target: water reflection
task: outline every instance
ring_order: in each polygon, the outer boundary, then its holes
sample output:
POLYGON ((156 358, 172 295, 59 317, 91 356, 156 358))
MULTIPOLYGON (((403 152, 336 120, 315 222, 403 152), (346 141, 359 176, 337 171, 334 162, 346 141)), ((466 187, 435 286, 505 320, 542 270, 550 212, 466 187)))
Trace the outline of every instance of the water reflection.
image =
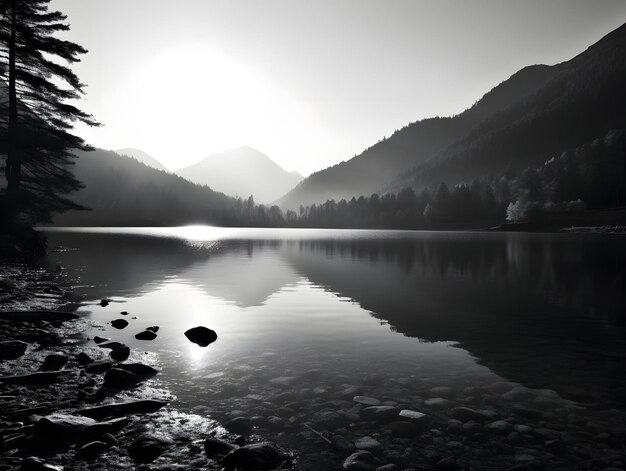
MULTIPOLYGON (((195 228, 193 238, 184 239, 184 232, 151 234, 51 233, 51 244, 78 247, 79 251, 53 254, 49 260, 78 270, 86 295, 93 299, 116 296, 125 301, 132 312, 149 313, 137 320, 138 329, 158 322, 163 327, 153 348, 169 352, 179 361, 206 367, 208 376, 230 364, 248 362, 262 371, 268 360, 263 354, 283 356, 273 374, 279 375, 279 369, 329 367, 331 362, 342 375, 363 374, 377 365, 398 375, 411 373, 417 355, 429 357, 437 371, 458 361, 450 348, 422 349, 414 339, 455 342, 496 374, 531 387, 554 388, 564 397, 626 405, 626 377, 622 365, 626 353, 625 292, 626 246, 621 238, 574 235, 379 232, 371 231, 265 231, 204 232, 195 228), (184 342, 179 331, 184 327, 205 323, 221 333, 209 356, 184 342), (393 332, 371 321, 370 315, 390 326, 393 332)), ((472 357, 462 356, 464 368, 473 363, 472 357)), ((134 342, 130 330, 121 341, 134 342)))

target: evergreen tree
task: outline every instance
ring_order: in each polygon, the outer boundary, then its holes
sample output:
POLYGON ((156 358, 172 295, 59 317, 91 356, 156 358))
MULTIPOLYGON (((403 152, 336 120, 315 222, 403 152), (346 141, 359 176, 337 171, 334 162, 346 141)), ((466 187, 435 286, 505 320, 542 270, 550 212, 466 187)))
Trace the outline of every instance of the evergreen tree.
POLYGON ((70 68, 86 50, 77 44, 55 37, 56 33, 68 30, 67 17, 60 12, 47 10, 50 0, 4 0, 0 5, 0 82, 3 109, 0 120, 1 144, 0 153, 4 154, 6 185, 0 200, 0 217, 6 221, 34 223, 49 220, 51 213, 79 207, 64 196, 80 188, 80 184, 70 171, 74 156, 72 151, 77 149, 90 150, 83 140, 71 133, 74 123, 81 122, 94 127, 99 123, 71 103, 82 96, 84 86, 70 68))

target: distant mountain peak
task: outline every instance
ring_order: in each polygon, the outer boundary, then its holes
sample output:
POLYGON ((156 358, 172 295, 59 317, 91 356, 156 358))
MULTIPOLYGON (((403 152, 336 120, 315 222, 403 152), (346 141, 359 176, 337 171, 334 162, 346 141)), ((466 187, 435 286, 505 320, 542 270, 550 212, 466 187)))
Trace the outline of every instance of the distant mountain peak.
POLYGON ((211 154, 193 165, 178 170, 174 173, 195 183, 205 185, 229 195, 245 198, 252 195, 257 202, 267 204, 272 203, 278 198, 297 185, 303 178, 299 173, 288 172, 277 164, 266 155, 251 146, 246 145, 211 154))

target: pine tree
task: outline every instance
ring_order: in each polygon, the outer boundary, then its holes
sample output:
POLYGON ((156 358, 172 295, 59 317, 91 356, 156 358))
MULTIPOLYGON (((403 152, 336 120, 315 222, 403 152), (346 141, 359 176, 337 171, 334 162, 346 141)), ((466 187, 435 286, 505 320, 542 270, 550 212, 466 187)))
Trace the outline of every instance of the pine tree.
POLYGON ((98 125, 94 118, 79 109, 72 103, 83 95, 84 86, 70 68, 87 51, 78 44, 58 38, 56 33, 68 30, 67 17, 59 11, 48 11, 49 0, 3 0, 0 4, 0 104, 2 110, 0 117, 0 151, 5 157, 6 188, 1 193, 0 218, 13 223, 18 221, 32 224, 49 220, 52 212, 80 208, 65 196, 82 187, 71 171, 74 157, 73 150, 91 150, 81 138, 71 133, 74 123, 81 122, 94 127, 98 125))

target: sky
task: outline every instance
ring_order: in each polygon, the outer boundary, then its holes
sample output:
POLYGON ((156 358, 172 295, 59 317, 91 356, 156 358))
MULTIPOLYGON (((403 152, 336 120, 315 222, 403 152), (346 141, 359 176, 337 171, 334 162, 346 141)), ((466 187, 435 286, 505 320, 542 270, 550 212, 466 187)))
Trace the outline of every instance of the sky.
POLYGON ((77 127, 76 132, 97 147, 108 149, 134 147, 151 154, 172 171, 190 165, 215 152, 246 145, 258 149, 288 171, 296 170, 305 175, 348 159, 407 124, 423 118, 454 115, 465 110, 489 90, 524 66, 540 63, 553 64, 569 59, 626 21, 626 0, 176 0, 52 0, 51 7, 66 13, 72 29, 63 36, 90 50, 73 68, 88 88, 81 107, 105 125, 99 128, 77 127))

